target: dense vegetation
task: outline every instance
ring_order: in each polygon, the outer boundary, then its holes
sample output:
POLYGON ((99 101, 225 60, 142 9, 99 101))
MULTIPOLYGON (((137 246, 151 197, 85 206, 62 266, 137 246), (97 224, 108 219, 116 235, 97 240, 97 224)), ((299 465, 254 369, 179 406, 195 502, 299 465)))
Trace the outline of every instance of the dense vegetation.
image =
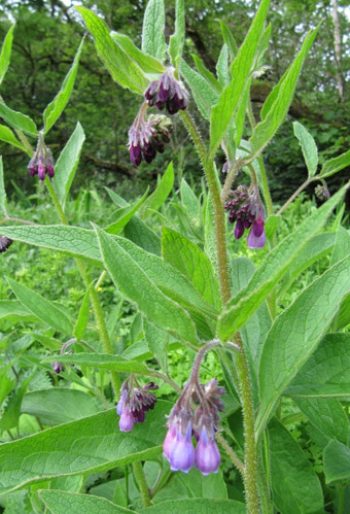
POLYGON ((350 382, 350 237, 346 195, 349 187, 350 139, 347 129, 349 40, 337 41, 348 25, 346 3, 309 1, 194 1, 185 8, 184 1, 119 2, 111 0, 68 6, 62 1, 3 1, 0 9, 3 46, 0 55, 0 423, 0 511, 6 514, 127 513, 305 514, 346 513, 350 511, 350 382))

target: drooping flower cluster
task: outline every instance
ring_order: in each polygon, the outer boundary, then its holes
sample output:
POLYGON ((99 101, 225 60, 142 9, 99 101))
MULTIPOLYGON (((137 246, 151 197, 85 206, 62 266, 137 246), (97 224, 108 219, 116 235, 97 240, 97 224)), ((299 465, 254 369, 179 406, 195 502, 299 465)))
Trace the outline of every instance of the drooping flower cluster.
POLYGON ((260 248, 264 246, 266 241, 265 230, 265 218, 264 209, 257 186, 253 185, 248 188, 242 184, 235 190, 231 192, 229 198, 225 203, 225 209, 229 214, 228 218, 231 223, 236 223, 234 231, 234 237, 239 240, 243 235, 246 229, 250 229, 248 237, 248 246, 251 248, 260 248))
POLYGON ((180 110, 184 110, 188 105, 189 95, 182 81, 176 79, 174 75, 174 68, 169 67, 166 72, 162 74, 158 80, 152 81, 145 92, 144 96, 149 105, 157 107, 160 110, 166 109, 168 113, 172 115, 176 113, 180 110))
POLYGON ((5 236, 0 236, 0 253, 2 253, 6 251, 13 242, 13 240, 5 236))
POLYGON ((54 162, 52 154, 50 149, 46 145, 44 141, 44 136, 40 131, 39 135, 36 150, 28 165, 28 171, 31 176, 38 175, 39 179, 43 181, 47 174, 51 179, 54 175, 54 162))
POLYGON ((166 116, 158 115, 151 115, 146 118, 147 104, 143 104, 128 133, 129 138, 128 143, 130 158, 132 165, 139 166, 143 158, 149 164, 155 157, 157 152, 162 153, 164 150, 164 145, 170 141, 171 127, 171 122, 166 116))
POLYGON ((173 471, 181 471, 187 473, 194 466, 204 475, 217 472, 220 464, 220 454, 215 439, 215 434, 218 428, 219 417, 218 412, 224 409, 220 398, 224 392, 223 388, 219 387, 216 380, 212 380, 204 386, 190 380, 171 412, 167 421, 168 430, 163 445, 163 455, 168 460, 173 471), (193 444, 193 438, 197 441, 196 448, 193 444))
POLYGON ((132 430, 135 423, 143 422, 145 418, 145 414, 148 410, 153 409, 156 402, 156 396, 148 391, 159 389, 157 385, 151 382, 142 387, 137 382, 135 377, 132 374, 122 385, 120 398, 116 408, 117 413, 120 417, 119 422, 119 427, 122 432, 128 432, 132 430))

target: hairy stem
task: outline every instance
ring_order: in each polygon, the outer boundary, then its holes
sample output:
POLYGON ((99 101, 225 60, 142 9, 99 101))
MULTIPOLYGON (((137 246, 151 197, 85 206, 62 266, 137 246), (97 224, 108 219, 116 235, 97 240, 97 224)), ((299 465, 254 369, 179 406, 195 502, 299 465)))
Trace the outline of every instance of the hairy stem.
MULTIPOLYGON (((238 377, 240 382, 245 444, 244 487, 245 485, 247 513, 251 514, 259 514, 258 476, 257 459, 257 452, 254 429, 254 409, 249 372, 248 363, 244 351, 239 332, 234 337, 235 342, 238 344, 241 350, 237 358, 238 377)), ((221 295, 224 304, 228 302, 231 296, 226 241, 226 228, 224 210, 221 198, 221 189, 215 169, 214 162, 207 159, 207 152, 195 123, 185 110, 182 114, 182 120, 192 139, 202 163, 207 180, 214 207, 216 235, 216 240, 218 263, 217 261, 221 295)))
MULTIPOLYGON (((114 353, 111 341, 108 332, 102 307, 95 287, 89 287, 92 281, 90 277, 84 261, 79 258, 75 258, 75 260, 77 267, 86 287, 89 291, 89 294, 94 314, 104 351, 106 353, 113 355, 114 353)), ((68 221, 51 182, 49 178, 46 177, 45 182, 51 198, 61 222, 68 225, 68 221)), ((111 372, 112 384, 115 398, 119 396, 120 382, 117 372, 111 372)))
POLYGON ((134 462, 132 465, 133 469, 133 473, 141 495, 142 502, 144 507, 147 507, 151 505, 151 498, 150 493, 145 477, 143 467, 141 463, 142 462, 134 462))
POLYGON ((297 197, 312 181, 313 180, 309 178, 303 182, 294 192, 288 199, 285 203, 279 210, 276 214, 281 215, 287 208, 297 197))
POLYGON ((243 462, 242 462, 221 433, 217 431, 216 435, 216 439, 225 451, 227 455, 230 459, 231 461, 241 474, 243 477, 244 475, 244 466, 243 462))

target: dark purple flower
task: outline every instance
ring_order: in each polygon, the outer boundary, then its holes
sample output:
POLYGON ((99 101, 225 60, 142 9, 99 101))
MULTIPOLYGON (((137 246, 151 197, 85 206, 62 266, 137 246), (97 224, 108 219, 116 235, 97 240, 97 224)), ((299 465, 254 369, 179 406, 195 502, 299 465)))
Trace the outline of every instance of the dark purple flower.
POLYGON ((28 165, 28 171, 31 176, 38 175, 38 178, 43 181, 47 174, 51 179, 54 175, 54 163, 51 151, 45 144, 43 135, 40 131, 39 135, 36 150, 28 165))
POLYGON ((156 402, 156 397, 148 391, 159 388, 152 382, 151 382, 142 387, 139 386, 134 376, 132 374, 123 384, 119 401, 116 407, 117 414, 120 416, 119 425, 120 430, 124 432, 131 431, 135 423, 143 422, 145 418, 145 414, 148 410, 153 409, 156 402))
POLYGON ((58 361, 56 361, 52 363, 52 368, 53 370, 56 374, 60 374, 64 369, 64 368, 63 364, 58 361))
POLYGON ((221 459, 219 451, 217 445, 215 441, 214 430, 209 431, 204 425, 201 430, 198 442, 196 447, 195 454, 195 464, 197 468, 203 475, 207 475, 210 473, 217 473, 220 463, 221 459))
POLYGON ((228 218, 230 223, 236 223, 234 231, 234 237, 239 240, 243 235, 245 230, 250 228, 248 239, 248 246, 251 248, 262 248, 265 244, 266 240, 264 226, 265 222, 264 209, 260 197, 258 189, 256 185, 252 185, 249 189, 245 186, 239 186, 236 190, 232 191, 229 198, 225 203, 225 208, 228 212, 228 218))
POLYGON ((154 106, 161 110, 166 109, 170 115, 176 114, 180 110, 186 109, 188 103, 189 95, 182 81, 176 79, 174 75, 174 68, 170 67, 166 72, 162 74, 158 80, 151 82, 144 94, 146 100, 150 106, 154 106))
POLYGON ((13 240, 5 236, 0 236, 0 253, 2 253, 6 251, 13 242, 13 240))
POLYGON ((166 116, 158 115, 151 115, 146 118, 147 104, 144 102, 138 114, 129 130, 129 137, 128 144, 130 156, 130 160, 133 165, 139 166, 143 159, 148 163, 152 162, 155 157, 157 152, 163 152, 165 144, 170 141, 170 132, 171 126, 170 121, 166 116))

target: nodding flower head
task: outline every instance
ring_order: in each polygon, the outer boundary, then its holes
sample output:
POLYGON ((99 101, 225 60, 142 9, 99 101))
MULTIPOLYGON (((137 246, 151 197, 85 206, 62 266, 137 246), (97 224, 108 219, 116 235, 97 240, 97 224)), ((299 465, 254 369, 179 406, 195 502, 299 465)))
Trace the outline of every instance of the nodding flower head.
POLYGON ((186 109, 188 103, 189 95, 182 81, 176 79, 174 75, 174 68, 170 67, 165 73, 163 73, 159 79, 151 82, 144 94, 146 100, 150 106, 154 106, 161 110, 166 109, 171 116, 181 110, 186 109))
POLYGON ((28 171, 31 176, 38 175, 39 179, 43 181, 47 174, 51 179, 54 175, 54 162, 51 151, 46 145, 44 141, 44 136, 40 131, 39 135, 36 150, 28 165, 28 171))
POLYGON ((5 236, 0 236, 0 253, 2 253, 6 251, 13 242, 13 240, 5 236))
POLYGON ((147 104, 143 104, 128 133, 129 137, 128 144, 130 156, 130 159, 133 165, 139 166, 143 158, 149 164, 155 157, 157 152, 162 153, 164 150, 164 145, 170 141, 171 127, 171 122, 166 116, 158 115, 151 115, 146 117, 147 104))
POLYGON ((251 248, 260 248, 264 246, 266 241, 265 230, 265 218, 264 209, 257 186, 252 184, 249 189, 245 186, 241 185, 236 190, 232 191, 229 198, 225 203, 225 209, 229 214, 228 218, 231 223, 236 223, 234 231, 234 237, 239 240, 243 235, 246 229, 250 229, 248 237, 248 246, 251 248))
POLYGON ((145 418, 145 414, 148 410, 153 409, 156 402, 156 397, 148 391, 157 389, 159 387, 152 382, 151 382, 142 387, 139 386, 134 376, 130 376, 122 385, 120 398, 116 408, 117 413, 120 417, 119 422, 119 427, 122 432, 127 432, 131 431, 135 423, 143 422, 145 418))
POLYGON ((218 427, 219 419, 218 411, 223 410, 223 405, 221 401, 221 396, 224 392, 223 388, 219 387, 216 380, 213 380, 203 386, 196 382, 189 381, 180 397, 169 415, 167 424, 168 430, 163 445, 163 455, 169 462, 172 471, 181 471, 186 473, 194 466, 204 475, 217 472, 220 462, 220 454, 215 441, 215 433, 218 427), (198 442, 194 448, 193 438, 198 442))

